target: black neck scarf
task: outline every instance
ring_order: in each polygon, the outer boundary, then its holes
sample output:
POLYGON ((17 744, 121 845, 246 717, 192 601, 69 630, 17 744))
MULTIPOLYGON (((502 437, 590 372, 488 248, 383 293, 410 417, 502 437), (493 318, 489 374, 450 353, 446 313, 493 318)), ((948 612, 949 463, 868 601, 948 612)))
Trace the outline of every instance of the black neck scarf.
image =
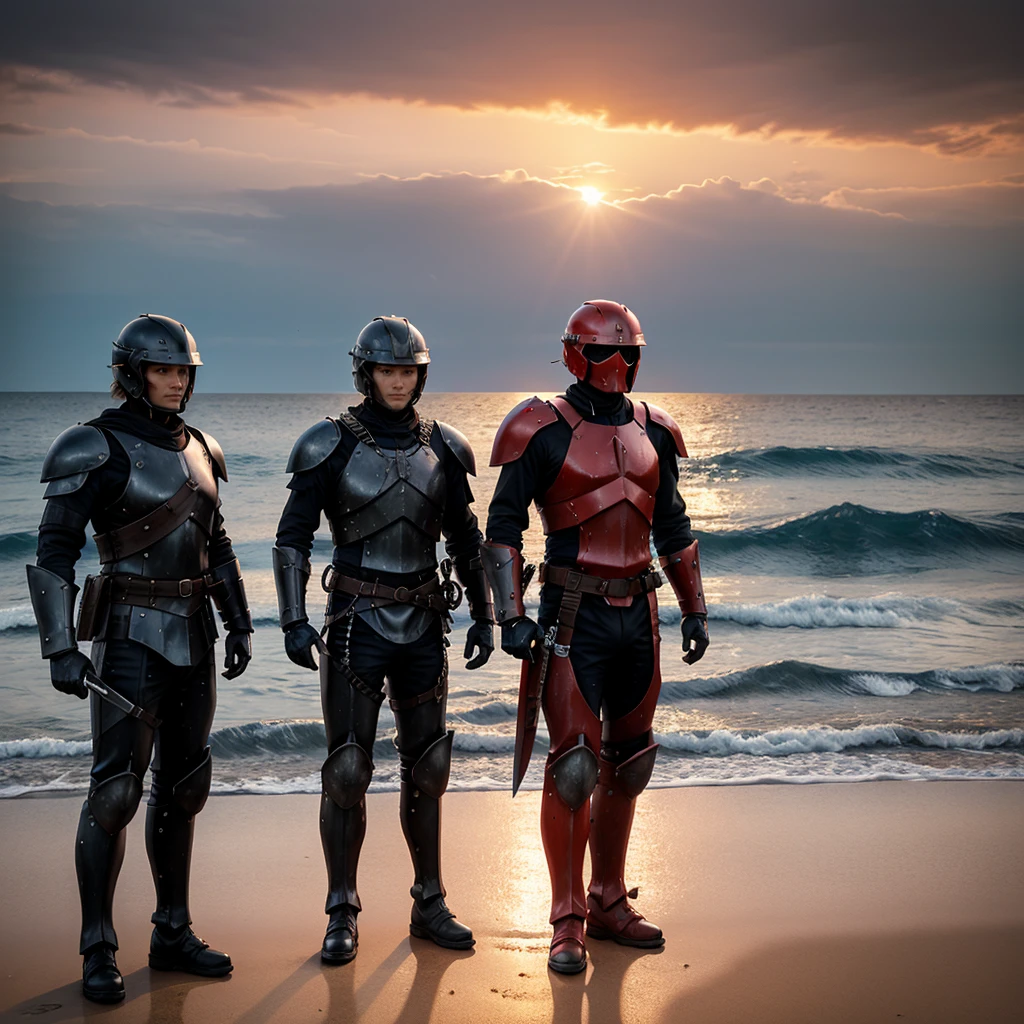
POLYGON ((97 419, 89 421, 88 425, 117 430, 130 434, 157 447, 171 451, 183 450, 190 439, 184 421, 176 414, 150 408, 141 402, 129 400, 116 409, 105 409, 97 419))
POLYGON ((395 410, 371 398, 366 398, 360 406, 350 407, 349 411, 366 427, 382 447, 395 448, 410 448, 418 439, 419 418, 412 403, 399 410, 395 410))
POLYGON ((621 393, 611 393, 602 391, 584 382, 580 381, 569 386, 565 393, 566 399, 581 413, 589 417, 613 417, 622 412, 625 406, 625 395, 621 393))

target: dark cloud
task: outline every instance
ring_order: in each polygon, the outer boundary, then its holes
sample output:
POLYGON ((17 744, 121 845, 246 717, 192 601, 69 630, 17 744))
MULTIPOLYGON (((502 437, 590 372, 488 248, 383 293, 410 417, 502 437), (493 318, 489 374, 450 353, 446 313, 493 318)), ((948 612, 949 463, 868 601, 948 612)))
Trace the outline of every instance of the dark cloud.
POLYGON ((22 123, 0 122, 0 135, 31 136, 45 134, 45 129, 40 128, 32 125, 22 123))
POLYGON ((1016 226, 941 225, 787 199, 725 179, 614 207, 586 208, 576 193, 517 174, 500 179, 459 174, 404 180, 380 177, 355 185, 245 193, 248 214, 161 210, 124 206, 61 207, 0 198, 0 296, 7 337, 19 339, 5 358, 5 387, 100 389, 112 332, 142 308, 169 313, 190 324, 203 351, 205 389, 319 391, 347 387, 348 351, 359 327, 381 311, 407 315, 424 330, 436 356, 430 380, 437 390, 554 390, 564 383, 557 340, 569 313, 586 297, 617 297, 638 311, 648 338, 640 384, 648 390, 977 392, 1022 390, 1024 371, 1018 350, 1023 312, 1018 277, 1023 240, 1016 226))
POLYGON ((868 0, 837 2, 818 0, 644 0, 626 5, 614 0, 526 0, 510 5, 461 0, 429 5, 416 0, 385 0, 372 4, 316 0, 287 4, 272 0, 189 0, 176 4, 140 4, 133 0, 39 0, 8 7, 0 50, 0 62, 72 72, 88 81, 129 86, 185 106, 242 101, 277 102, 294 93, 359 93, 464 106, 542 107, 555 101, 584 112, 606 110, 611 123, 670 123, 683 129, 726 123, 738 130, 823 132, 852 139, 902 139, 957 154, 1020 144, 1022 131, 1021 5, 992 0, 971 3, 937 0, 868 0))

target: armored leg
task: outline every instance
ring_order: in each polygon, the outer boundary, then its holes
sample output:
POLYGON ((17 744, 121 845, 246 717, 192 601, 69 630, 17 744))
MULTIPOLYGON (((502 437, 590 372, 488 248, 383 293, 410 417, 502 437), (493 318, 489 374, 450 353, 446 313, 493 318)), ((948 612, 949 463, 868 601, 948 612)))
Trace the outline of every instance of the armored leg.
POLYGON ((551 922, 554 930, 549 956, 549 967, 560 973, 578 973, 586 967, 586 953, 583 941, 583 920, 587 916, 582 872, 590 825, 590 797, 597 782, 598 760, 594 751, 599 747, 600 723, 577 687, 571 663, 565 658, 554 658, 544 696, 544 710, 552 745, 546 763, 541 808, 541 834, 547 860, 552 890, 551 922))
POLYGON ((414 899, 410 929, 412 935, 432 941, 445 948, 466 949, 475 945, 472 930, 457 921, 445 902, 446 890, 442 880, 440 843, 441 821, 441 799, 448 785, 454 732, 444 729, 447 677, 443 640, 438 632, 416 645, 388 676, 392 695, 390 703, 395 715, 397 731, 396 743, 401 761, 400 819, 414 868, 414 883, 409 892, 414 899))
POLYGON ((118 943, 112 917, 113 897, 126 846, 125 828, 136 812, 142 793, 142 782, 138 775, 126 770, 95 785, 82 808, 76 840, 76 864, 82 911, 82 925, 80 952, 84 954, 97 944, 105 944, 116 951, 118 943))
POLYGON ((328 878, 328 889, 325 907, 329 920, 321 951, 322 962, 339 965, 355 958, 358 942, 356 916, 362 907, 357 888, 357 869, 366 826, 365 794, 373 772, 372 752, 380 706, 383 700, 383 672, 372 663, 361 667, 359 676, 350 665, 350 636, 354 616, 349 616, 332 629, 328 639, 332 656, 320 658, 321 694, 329 752, 322 769, 322 789, 319 825, 328 878))
POLYGON ((657 656, 657 629, 653 633, 654 657, 651 681, 636 706, 605 723, 598 782, 591 804, 592 820, 589 842, 592 870, 587 902, 587 936, 598 939, 611 939, 620 944, 645 948, 659 947, 665 942, 661 930, 647 921, 629 905, 624 877, 626 856, 637 796, 646 788, 652 774, 658 747, 652 740, 650 729, 660 685, 657 656))
POLYGON ((664 942, 661 930, 648 922, 629 905, 624 878, 625 860, 637 797, 649 781, 658 747, 656 743, 649 745, 620 763, 606 759, 607 748, 602 751, 597 787, 592 800, 592 822, 589 840, 592 870, 587 902, 587 936, 598 939, 612 939, 619 944, 649 948, 662 946, 664 942))
MULTIPOLYGON (((89 1000, 106 1004, 124 999, 124 986, 113 955, 118 947, 112 912, 115 889, 126 846, 125 828, 135 815, 142 795, 142 777, 147 769, 153 745, 153 730, 93 696, 91 709, 94 744, 89 796, 83 805, 76 837, 75 859, 82 913, 80 951, 83 955, 83 992, 89 1000)), ((98 666, 108 684, 135 701, 144 700, 141 687, 145 659, 137 644, 122 643, 94 649, 98 666)))
POLYGON ((205 807, 212 779, 212 757, 207 743, 215 708, 215 665, 209 656, 193 669, 178 669, 161 660, 153 669, 165 677, 169 684, 160 708, 163 722, 157 736, 157 746, 146 825, 147 848, 156 894, 156 908, 151 918, 154 926, 150 944, 149 965, 154 970, 183 972, 206 977, 221 977, 231 972, 233 966, 228 955, 212 948, 192 932, 189 904, 190 867, 196 816, 205 807))

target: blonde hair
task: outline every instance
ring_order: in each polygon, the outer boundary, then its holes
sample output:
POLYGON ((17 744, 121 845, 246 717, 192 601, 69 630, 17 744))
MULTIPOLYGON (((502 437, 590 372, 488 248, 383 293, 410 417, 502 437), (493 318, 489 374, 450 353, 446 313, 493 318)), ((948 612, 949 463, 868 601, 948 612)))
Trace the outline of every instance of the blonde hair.
POLYGON ((111 398, 117 401, 123 401, 127 400, 128 396, 121 384, 117 380, 113 380, 110 385, 109 390, 111 398))

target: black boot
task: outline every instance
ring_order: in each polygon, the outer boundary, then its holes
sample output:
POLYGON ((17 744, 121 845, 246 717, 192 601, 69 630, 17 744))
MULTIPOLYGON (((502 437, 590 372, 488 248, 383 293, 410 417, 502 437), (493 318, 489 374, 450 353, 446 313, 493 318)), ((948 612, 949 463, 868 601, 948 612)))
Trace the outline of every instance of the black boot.
POLYGON ((123 980, 116 963, 114 948, 105 943, 93 947, 84 954, 83 967, 83 995, 92 1002, 109 1004, 120 1002, 125 998, 125 990, 123 980))
POLYGON ((329 915, 329 922, 322 945, 321 956, 322 962, 335 965, 348 963, 355 958, 358 946, 357 909, 346 904, 332 909, 329 915))
POLYGON ((471 929, 457 921, 454 914, 448 909, 443 896, 439 895, 427 901, 414 900, 409 933, 416 937, 430 940, 442 947, 452 949, 467 949, 476 944, 471 929))
POLYGON ((149 958, 149 968, 162 971, 177 971, 205 977, 221 977, 231 973, 233 966, 230 957, 225 953, 212 949, 187 926, 173 930, 157 925, 152 934, 149 958))

